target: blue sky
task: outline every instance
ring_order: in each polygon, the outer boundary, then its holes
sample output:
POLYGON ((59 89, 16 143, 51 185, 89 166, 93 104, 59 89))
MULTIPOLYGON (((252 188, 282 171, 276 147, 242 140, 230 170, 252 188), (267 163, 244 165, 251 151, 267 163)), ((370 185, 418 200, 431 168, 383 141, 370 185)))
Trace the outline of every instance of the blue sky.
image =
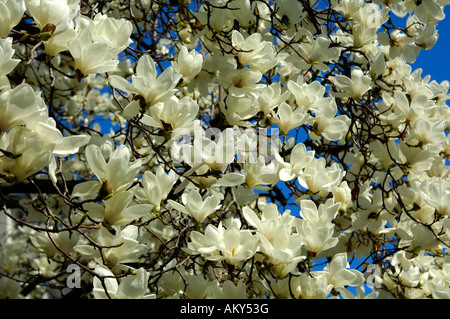
POLYGON ((412 65, 413 69, 421 68, 423 69, 422 76, 431 75, 431 79, 435 80, 439 83, 445 80, 450 80, 450 64, 448 59, 450 58, 450 6, 446 6, 444 11, 446 15, 446 19, 445 19, 439 23, 437 28, 439 36, 438 41, 431 50, 422 50, 415 63, 412 65))

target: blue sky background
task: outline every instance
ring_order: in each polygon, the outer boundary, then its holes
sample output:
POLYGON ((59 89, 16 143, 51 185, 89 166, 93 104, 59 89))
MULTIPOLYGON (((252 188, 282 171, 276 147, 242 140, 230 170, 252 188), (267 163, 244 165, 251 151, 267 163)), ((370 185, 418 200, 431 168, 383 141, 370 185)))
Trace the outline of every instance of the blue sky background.
POLYGON ((440 83, 445 80, 450 80, 450 60, 449 62, 450 54, 449 50, 450 48, 450 6, 446 6, 444 10, 446 18, 438 24, 437 28, 439 37, 434 47, 430 50, 422 50, 416 61, 412 66, 414 70, 418 68, 423 68, 422 76, 431 75, 431 79, 440 83))

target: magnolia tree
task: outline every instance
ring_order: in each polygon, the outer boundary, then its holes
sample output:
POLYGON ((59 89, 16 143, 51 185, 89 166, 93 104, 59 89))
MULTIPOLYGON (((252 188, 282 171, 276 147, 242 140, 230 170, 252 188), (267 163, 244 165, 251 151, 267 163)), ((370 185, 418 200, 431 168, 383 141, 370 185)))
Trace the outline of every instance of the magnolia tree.
POLYGON ((0 198, 2 225, 0 260, 0 296, 4 298, 245 298, 450 298, 450 260, 446 249, 450 243, 450 180, 446 159, 450 157, 448 82, 437 83, 411 67, 422 49, 431 49, 438 38, 437 31, 447 0, 402 1, 324 0, 213 0, 136 0, 0 0, 0 198))

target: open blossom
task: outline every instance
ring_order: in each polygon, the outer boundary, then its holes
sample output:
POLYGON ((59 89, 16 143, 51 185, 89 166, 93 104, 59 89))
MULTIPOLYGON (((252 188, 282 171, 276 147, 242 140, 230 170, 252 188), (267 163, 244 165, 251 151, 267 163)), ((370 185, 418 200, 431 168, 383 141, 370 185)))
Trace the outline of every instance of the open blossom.
POLYGON ((191 131, 194 127, 194 121, 196 118, 199 110, 199 106, 193 99, 188 96, 179 99, 173 96, 163 103, 159 103, 153 106, 148 112, 150 114, 144 114, 141 122, 149 126, 158 127, 170 131, 186 133, 186 130, 191 131))
POLYGON ((9 34, 12 28, 18 24, 23 16, 26 9, 25 6, 24 0, 4 0, 0 2, 0 38, 6 38, 9 34))
POLYGON ((1 78, 10 73, 17 65, 20 61, 21 60, 13 58, 14 53, 15 51, 12 47, 12 38, 8 38, 4 39, 0 39, 0 78, 1 78))
POLYGON ((196 190, 192 190, 187 193, 182 194, 182 198, 183 206, 179 203, 172 200, 168 200, 168 204, 173 208, 195 219, 198 223, 202 223, 206 218, 216 212, 220 207, 220 198, 213 194, 213 195, 208 196, 203 200, 201 194, 196 190))
POLYGON ((95 299, 155 299, 155 294, 147 294, 147 285, 149 274, 142 268, 140 268, 129 275, 120 279, 120 281, 114 277, 114 273, 107 267, 102 265, 97 265, 95 268, 95 272, 104 279, 104 281, 106 288, 106 292, 99 278, 95 277, 93 281, 93 292, 95 299))
POLYGON ((341 139, 347 132, 348 128, 350 124, 350 118, 345 114, 336 116, 337 112, 337 106, 335 101, 331 98, 324 98, 315 104, 315 117, 311 120, 313 123, 313 130, 309 131, 311 138, 316 139, 320 136, 322 136, 327 139, 333 141, 341 139))
POLYGON ((32 119, 46 117, 47 110, 39 92, 35 92, 31 86, 25 83, 23 83, 12 89, 5 89, 0 92, 0 133, 8 131, 15 126, 25 124, 32 119))
POLYGON ((325 88, 318 81, 314 81, 311 83, 305 83, 304 78, 300 76, 297 81, 289 80, 287 83, 287 87, 294 99, 296 106, 300 107, 306 111, 312 108, 316 102, 322 99, 325 93, 325 88))
POLYGON ((136 199, 141 203, 149 204, 152 205, 152 209, 156 211, 160 211, 162 201, 166 199, 172 187, 178 179, 178 175, 171 169, 167 174, 161 166, 157 166, 155 174, 149 171, 145 171, 142 178, 142 188, 137 188, 135 192, 136 199))
POLYGON ((124 144, 114 150, 107 160, 105 159, 98 146, 94 145, 88 145, 86 148, 86 155, 89 166, 99 180, 89 181, 77 184, 73 191, 72 196, 79 196, 84 197, 93 195, 97 195, 101 198, 107 197, 119 192, 124 191, 133 183, 141 166, 141 161, 137 160, 130 164, 130 160, 131 154, 129 149, 124 144))
POLYGON ((356 100, 360 100, 366 92, 370 89, 372 81, 370 77, 364 74, 362 70, 358 68, 353 68, 351 74, 351 79, 343 75, 336 75, 334 79, 333 78, 333 83, 340 92, 334 92, 332 93, 334 96, 343 98, 344 97, 352 98, 356 100))
POLYGON ((303 172, 299 173, 298 180, 301 186, 307 189, 313 193, 324 195, 328 194, 334 187, 340 184, 342 179, 344 175, 344 171, 339 167, 337 163, 334 163, 330 166, 326 166, 326 162, 324 158, 318 158, 311 161, 306 167, 303 172))
POLYGON ((102 249, 102 256, 98 249, 86 244, 80 244, 74 247, 74 250, 83 255, 92 257, 97 263, 102 264, 105 262, 110 267, 112 271, 127 270, 131 268, 125 264, 130 263, 134 263, 138 261, 140 256, 146 252, 146 245, 140 243, 138 239, 139 235, 137 226, 133 225, 129 225, 122 228, 115 226, 112 227, 113 232, 111 232, 105 227, 101 227, 96 234, 96 241, 101 245, 108 248, 102 249))
POLYGON ((306 36, 308 40, 296 45, 296 48, 299 55, 293 54, 286 60, 295 64, 298 68, 306 70, 312 67, 314 70, 325 71, 329 70, 329 67, 324 63, 328 63, 339 57, 339 49, 335 47, 330 47, 330 40, 322 36, 315 38, 308 32, 306 36))
POLYGON ((133 192, 125 191, 116 194, 107 200, 103 201, 103 205, 92 202, 85 203, 84 208, 87 210, 90 217, 95 220, 110 225, 114 225, 123 226, 128 224, 134 220, 141 218, 151 210, 152 206, 147 204, 137 204, 133 203, 133 192))
POLYGON ((108 45, 108 47, 117 49, 119 52, 125 50, 132 41, 130 38, 133 28, 132 24, 130 21, 123 19, 116 19, 100 13, 99 13, 91 20, 89 20, 89 24, 87 27, 91 30, 92 34, 93 41, 98 42, 104 43, 108 45))
POLYGON ((254 235, 248 230, 241 230, 234 224, 225 229, 220 224, 218 228, 208 224, 207 228, 212 227, 209 234, 202 235, 197 232, 192 232, 191 237, 192 242, 188 244, 188 249, 204 254, 205 258, 209 260, 216 261, 224 260, 226 262, 231 265, 235 265, 240 262, 250 258, 257 252, 258 237, 254 235), (209 242, 208 237, 212 239, 215 237, 216 241, 207 244, 206 249, 202 247, 203 243, 209 242))
POLYGON ((253 117, 259 112, 259 108, 257 104, 255 104, 254 99, 249 95, 243 95, 238 97, 231 95, 227 97, 226 103, 221 103, 220 106, 221 111, 223 112, 227 120, 228 124, 242 126, 247 127, 251 125, 249 120, 253 117))
POLYGON ((46 148, 41 138, 35 132, 28 128, 21 126, 16 126, 7 133, 0 136, 0 153, 4 153, 0 160, 0 177, 9 182, 20 182, 42 169, 50 163, 52 154, 52 150, 48 147, 46 148))
POLYGON ((332 221, 337 215, 339 207, 339 203, 335 204, 334 201, 329 199, 325 204, 320 204, 318 209, 315 203, 310 200, 301 200, 300 203, 301 210, 300 211, 300 215, 302 219, 297 220, 296 227, 298 233, 302 236, 303 242, 309 253, 315 255, 319 254, 321 252, 331 248, 338 244, 338 239, 335 235, 334 225, 332 221))
POLYGON ((75 68, 82 76, 86 76, 92 74, 115 71, 119 62, 117 56, 120 51, 118 49, 109 47, 106 43, 98 42, 93 42, 93 36, 89 28, 85 28, 79 32, 75 38, 68 44, 69 51, 75 62, 75 68))
POLYGON ((72 20, 75 14, 74 7, 78 6, 76 2, 68 0, 25 0, 26 7, 33 18, 36 24, 41 31, 45 30, 46 26, 51 25, 55 28, 50 34, 58 34, 72 27, 73 29, 73 22, 72 20))
POLYGON ((234 48, 237 52, 237 56, 241 65, 245 66, 248 65, 253 69, 257 70, 263 73, 272 68, 277 64, 277 61, 273 44, 267 41, 262 41, 262 37, 260 33, 254 33, 245 38, 239 31, 233 29, 232 36, 232 43, 234 48))
MULTIPOLYGON (((136 74, 132 76, 131 83, 119 76, 115 75, 111 75, 109 79, 112 86, 123 91, 134 94, 143 98, 146 109, 160 102, 164 102, 174 95, 177 90, 175 88, 181 78, 181 76, 175 68, 171 66, 166 69, 158 76, 155 63, 149 55, 143 55, 139 60, 136 67, 136 74)), ((133 107, 132 102, 127 107, 133 107)), ((141 103, 138 101, 134 101, 134 103, 141 103)))
POLYGON ((272 113, 271 121, 277 124, 283 134, 288 134, 289 131, 295 128, 299 127, 308 122, 310 116, 305 112, 303 108, 297 108, 293 109, 288 103, 283 102, 278 106, 276 111, 272 113))
POLYGON ((315 151, 309 151, 303 143, 299 143, 292 148, 290 156, 289 162, 285 162, 277 151, 275 154, 276 159, 280 162, 281 166, 279 173, 279 176, 282 181, 289 181, 299 176, 302 171, 313 161, 314 157, 315 151))

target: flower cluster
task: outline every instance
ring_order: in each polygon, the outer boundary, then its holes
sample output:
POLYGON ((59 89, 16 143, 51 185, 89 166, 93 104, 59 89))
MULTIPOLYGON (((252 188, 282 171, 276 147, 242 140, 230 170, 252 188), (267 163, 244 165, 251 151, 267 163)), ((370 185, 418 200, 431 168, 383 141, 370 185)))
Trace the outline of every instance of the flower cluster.
POLYGON ((448 250, 450 243, 450 171, 447 162, 450 157, 448 82, 438 83, 411 66, 423 49, 431 49, 437 40, 437 24, 444 19, 444 1, 392 1, 334 0, 322 2, 285 0, 144 1, 0 0, 0 298, 58 298, 72 295, 87 298, 450 298, 450 274, 448 250), (67 269, 79 269, 78 276, 68 276, 67 269), (396 27, 394 21, 406 23, 396 27))

